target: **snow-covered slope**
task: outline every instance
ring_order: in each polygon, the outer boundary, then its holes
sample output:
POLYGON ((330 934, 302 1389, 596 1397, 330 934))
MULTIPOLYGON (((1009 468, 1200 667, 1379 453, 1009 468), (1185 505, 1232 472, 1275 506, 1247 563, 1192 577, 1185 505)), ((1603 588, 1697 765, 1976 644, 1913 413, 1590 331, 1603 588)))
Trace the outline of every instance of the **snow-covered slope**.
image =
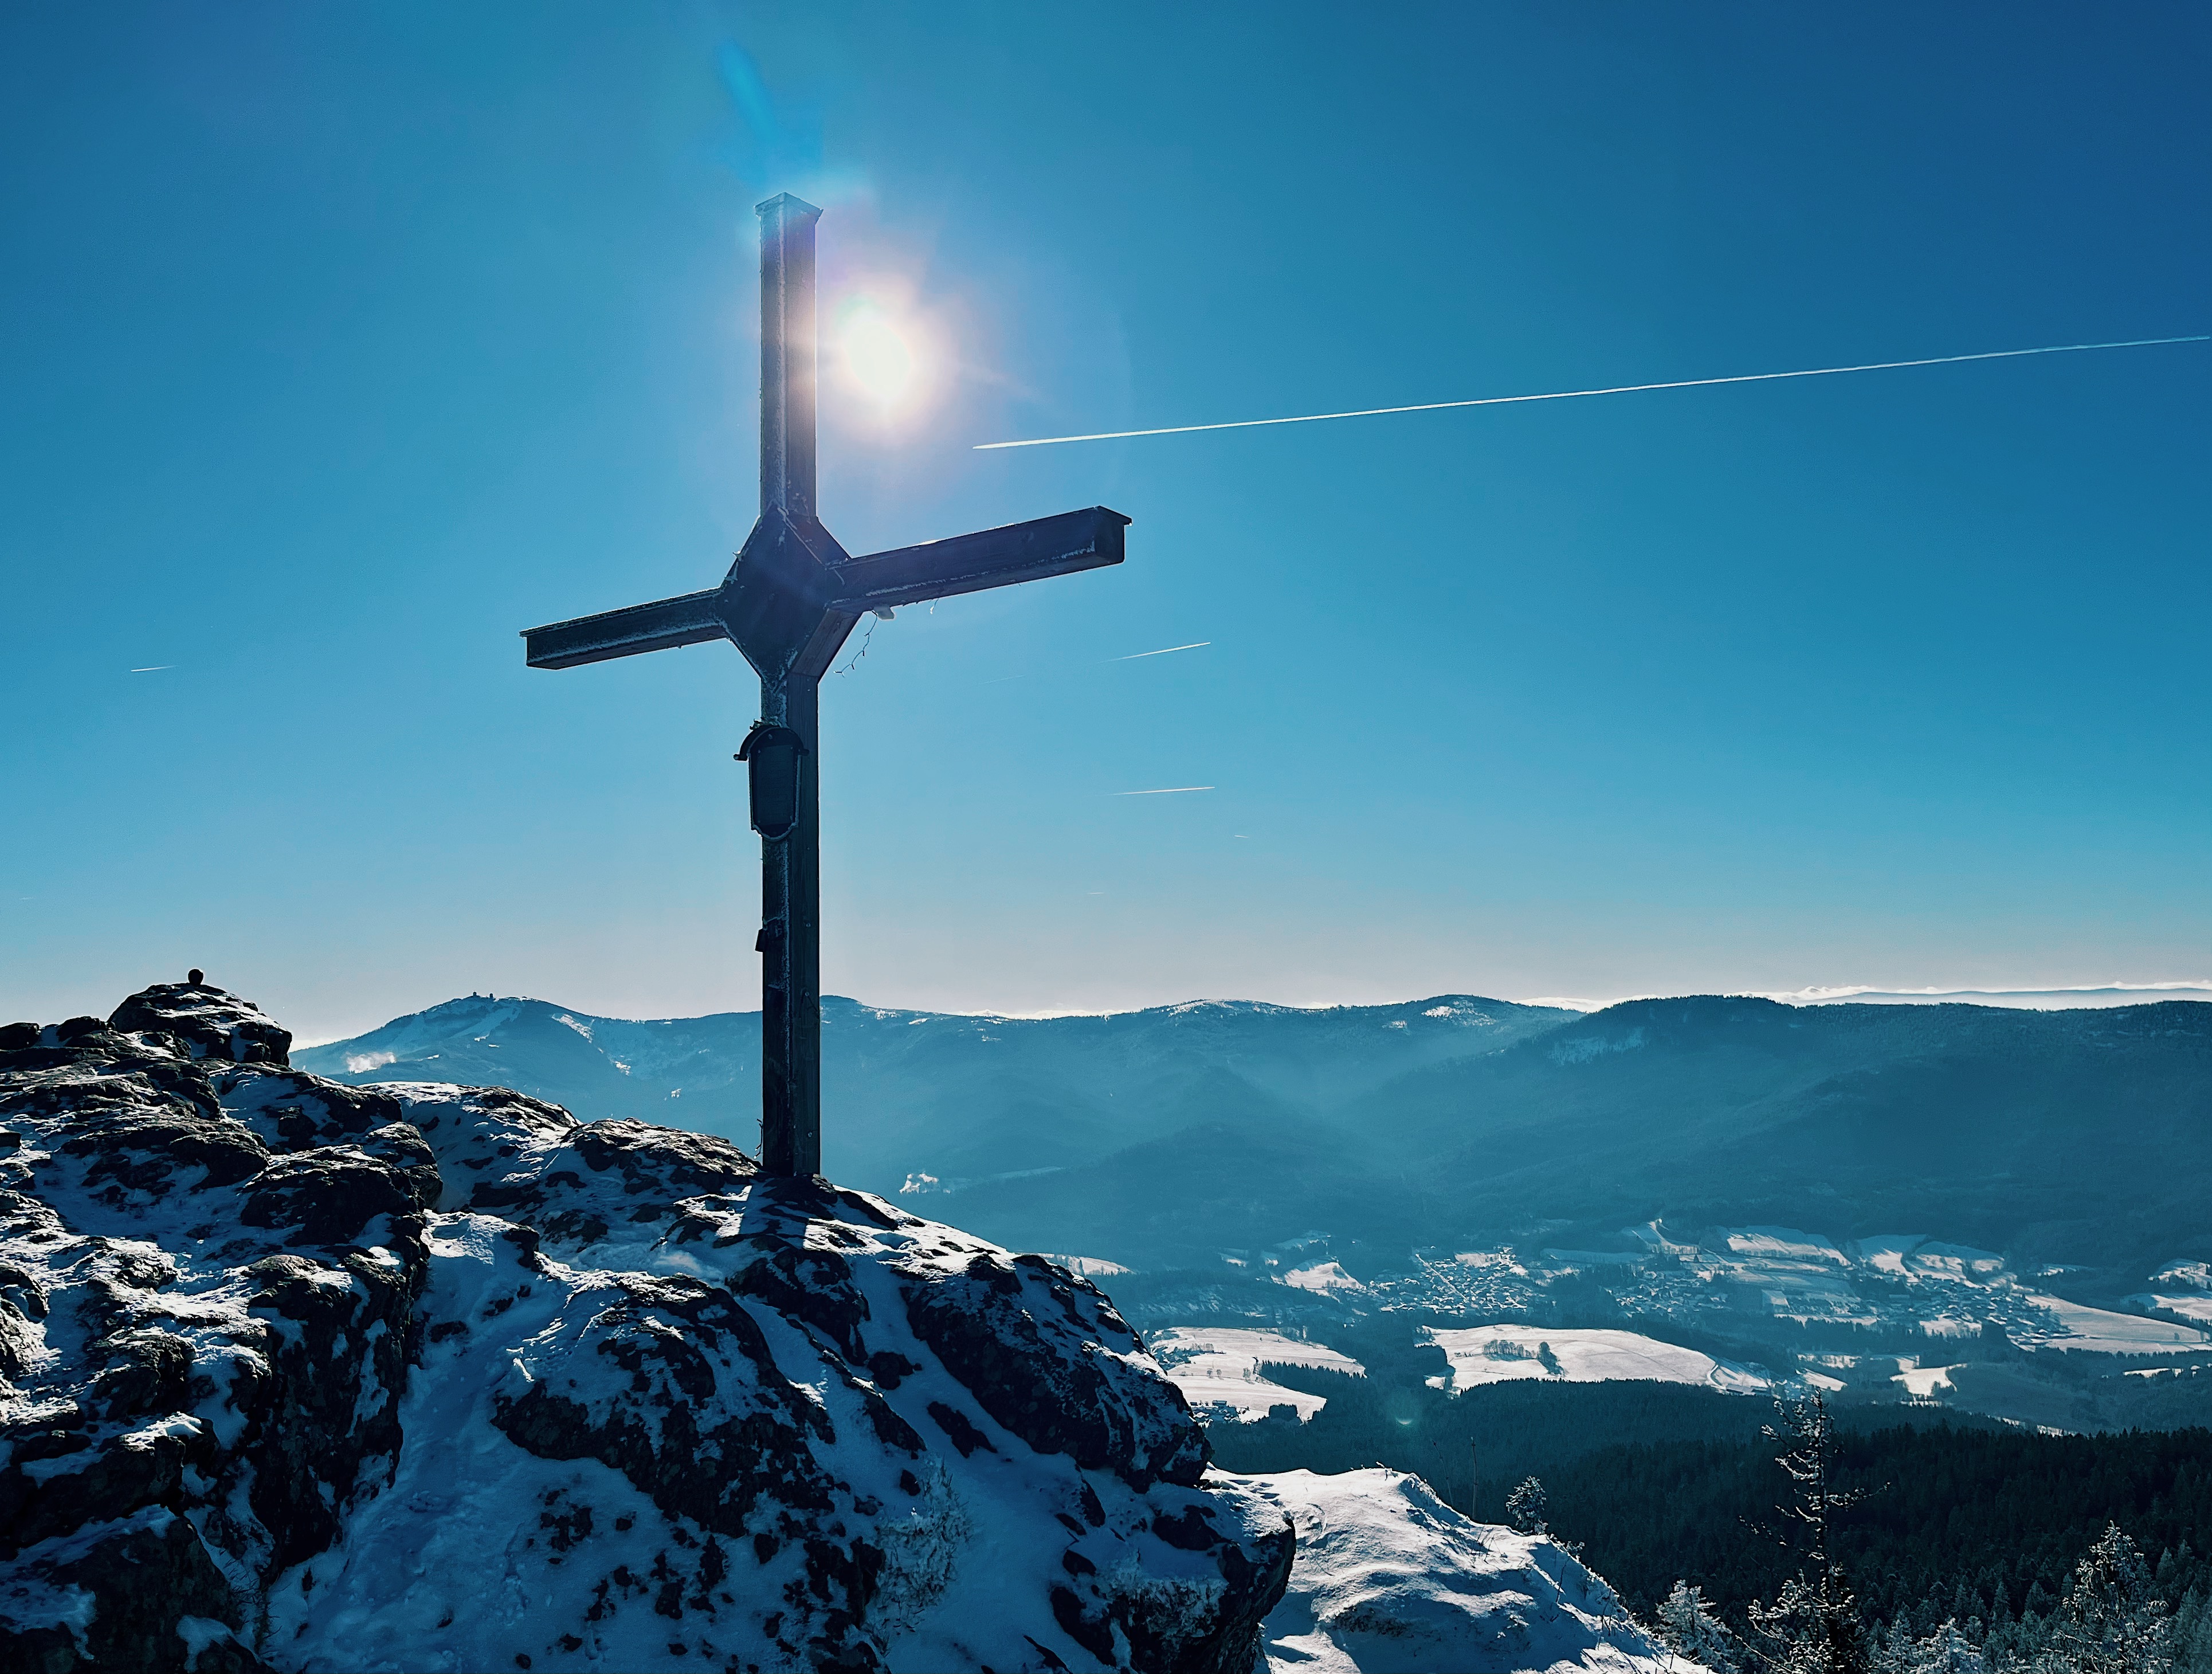
POLYGON ((1283 1508, 1255 1484, 1207 1472, 1204 1434, 1142 1344, 1089 1281, 851 1191, 763 1178, 726 1141, 623 1119, 590 1123, 513 1093, 427 1085, 346 1087, 289 1068, 283 1031, 221 990, 168 985, 137 995, 112 1018, 0 1035, 0 1664, 46 1669, 1032 1668, 1250 1669, 1294 1544, 1283 1508))
POLYGON ((1659 1381, 1700 1385, 1733 1393, 1759 1393, 1767 1389, 1771 1380, 1754 1369, 1637 1333, 1614 1329, 1551 1329, 1504 1324, 1459 1329, 1436 1329, 1426 1334, 1447 1354, 1450 1389, 1455 1393, 1491 1382, 1553 1379, 1562 1382, 1659 1381))
POLYGON ((1694 1665, 1671 1658, 1628 1620, 1610 1588, 1550 1538, 1474 1523, 1440 1501, 1419 1477, 1377 1468, 1323 1476, 1303 1470, 1234 1479, 1288 1517, 1296 1527, 1299 1555, 1288 1591, 1265 1620, 1264 1640, 1268 1674, 1505 1674, 1509 1671, 1581 1669, 1620 1674, 1695 1674, 1694 1665))
POLYGON ((1209 1421, 1247 1422, 1264 1419, 1278 1408, 1289 1407, 1304 1422, 1328 1404, 1324 1396, 1289 1389, 1266 1378, 1260 1369, 1266 1365, 1310 1367, 1355 1377, 1365 1375, 1362 1363, 1338 1351, 1264 1329, 1173 1328, 1152 1333, 1149 1346, 1195 1412, 1209 1421))

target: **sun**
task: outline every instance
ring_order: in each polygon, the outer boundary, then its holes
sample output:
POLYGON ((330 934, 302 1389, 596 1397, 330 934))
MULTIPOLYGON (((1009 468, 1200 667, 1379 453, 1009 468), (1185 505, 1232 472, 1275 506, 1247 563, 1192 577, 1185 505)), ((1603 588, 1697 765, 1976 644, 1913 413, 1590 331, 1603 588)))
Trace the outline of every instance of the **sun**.
POLYGON ((900 405, 913 393, 921 368, 913 338, 891 313, 872 299, 856 298, 842 307, 836 339, 845 373, 850 381, 886 411, 900 405))

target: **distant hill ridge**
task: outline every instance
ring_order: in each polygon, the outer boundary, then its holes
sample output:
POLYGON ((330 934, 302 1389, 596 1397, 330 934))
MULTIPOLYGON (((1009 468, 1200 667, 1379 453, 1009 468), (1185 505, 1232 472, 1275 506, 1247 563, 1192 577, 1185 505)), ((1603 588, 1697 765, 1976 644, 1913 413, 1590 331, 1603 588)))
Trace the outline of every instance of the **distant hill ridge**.
MULTIPOLYGON (((1807 1227, 1838 1240, 1913 1230, 2040 1260, 2110 1269, 2113 1295, 2138 1289, 2151 1265, 2212 1250, 2212 1005, 2191 1000, 2055 1012, 1946 1003, 1791 1006, 1749 996, 1632 1000, 1589 1014, 1464 995, 1384 1006, 1306 1009, 1245 1001, 1199 1001, 1122 1014, 1032 1019, 933 1014, 824 1000, 827 1167, 838 1179, 890 1194, 960 1193, 960 1217, 1000 1241, 1103 1257, 1146 1268, 1219 1266, 1220 1253, 1328 1232, 1339 1258, 1402 1261, 1408 1246, 1463 1248, 1543 1228, 1544 1243, 1591 1249, 1656 1216, 1688 1226, 1759 1223, 1807 1227)), ((470 997, 295 1056, 305 1068, 349 1082, 426 1080, 513 1087, 590 1117, 641 1116, 750 1141, 757 1117, 757 1014, 641 1022, 605 1019, 535 1000, 470 997)))
MULTIPOLYGON (((842 1114, 826 1136, 830 1172, 874 1189, 895 1189, 917 1167, 949 1180, 1066 1161, 1073 1125, 1092 1128, 1105 1146, 1163 1131, 1189 1103, 1188 1083, 1238 1082, 1300 1106, 1333 1105, 1411 1071, 1499 1048, 1577 1018, 1573 1012, 1466 995, 1437 995, 1395 1005, 1305 1008, 1244 1001, 1197 1000, 1133 1012, 1031 1019, 874 1007, 841 995, 823 999, 824 1092, 842 1114), (957 1104, 979 1133, 947 1151, 943 1115, 957 1104)), ((536 999, 470 995, 402 1017, 358 1038, 301 1050, 295 1058, 315 1073, 355 1083, 425 1080, 507 1087, 562 1104, 586 1119, 613 1115, 674 1123, 750 1141, 758 1119, 758 1013, 639 1021, 605 1018, 536 999)))

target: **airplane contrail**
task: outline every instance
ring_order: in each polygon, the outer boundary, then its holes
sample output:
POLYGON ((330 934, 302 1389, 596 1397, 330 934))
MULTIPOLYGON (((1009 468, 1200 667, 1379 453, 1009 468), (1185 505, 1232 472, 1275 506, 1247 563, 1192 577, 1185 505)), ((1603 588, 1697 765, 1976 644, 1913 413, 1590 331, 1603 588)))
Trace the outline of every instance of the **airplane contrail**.
POLYGON ((167 665, 133 668, 127 671, 132 673, 161 672, 172 668, 176 666, 167 665))
POLYGON ((1203 648, 1211 645, 1211 642, 1200 642, 1183 645, 1121 656, 1105 660, 1129 660, 1160 655, 1194 648, 1203 648))
POLYGON ((1208 786, 1200 786, 1134 790, 1112 794, 1120 796, 1133 796, 1180 794, 1214 790, 1217 787, 1208 786))
POLYGON ((1850 365, 1538 393, 1500 396, 1304 415, 1009 441, 973 445, 973 452, 1318 422, 1369 417, 1800 378, 2036 356, 2212 341, 2212 333, 2165 338, 2048 346, 1850 365))

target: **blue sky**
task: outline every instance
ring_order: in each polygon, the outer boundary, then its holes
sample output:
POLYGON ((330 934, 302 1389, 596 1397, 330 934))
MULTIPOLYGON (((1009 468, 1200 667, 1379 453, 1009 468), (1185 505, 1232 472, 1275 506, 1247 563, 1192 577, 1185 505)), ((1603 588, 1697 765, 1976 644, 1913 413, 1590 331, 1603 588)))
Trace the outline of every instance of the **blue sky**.
POLYGON ((1103 502, 1134 517, 1126 566, 902 613, 824 692, 826 986, 884 1004, 1036 1011, 1231 995, 1292 1001, 2172 980, 2212 976, 2212 681, 2206 344, 994 454, 981 441, 2212 330, 2212 15, 2200 7, 12 7, 0 18, 3 636, 0 670, 0 1014, 58 1018, 197 965, 318 1038, 467 991, 533 994, 610 1014, 677 1014, 755 1004, 756 854, 732 764, 757 691, 735 648, 716 645, 552 674, 522 667, 520 627, 714 584, 755 514, 755 201, 784 189, 820 203, 825 320, 870 307, 914 346, 915 384, 886 407, 825 348, 823 504, 854 552, 1103 502))

